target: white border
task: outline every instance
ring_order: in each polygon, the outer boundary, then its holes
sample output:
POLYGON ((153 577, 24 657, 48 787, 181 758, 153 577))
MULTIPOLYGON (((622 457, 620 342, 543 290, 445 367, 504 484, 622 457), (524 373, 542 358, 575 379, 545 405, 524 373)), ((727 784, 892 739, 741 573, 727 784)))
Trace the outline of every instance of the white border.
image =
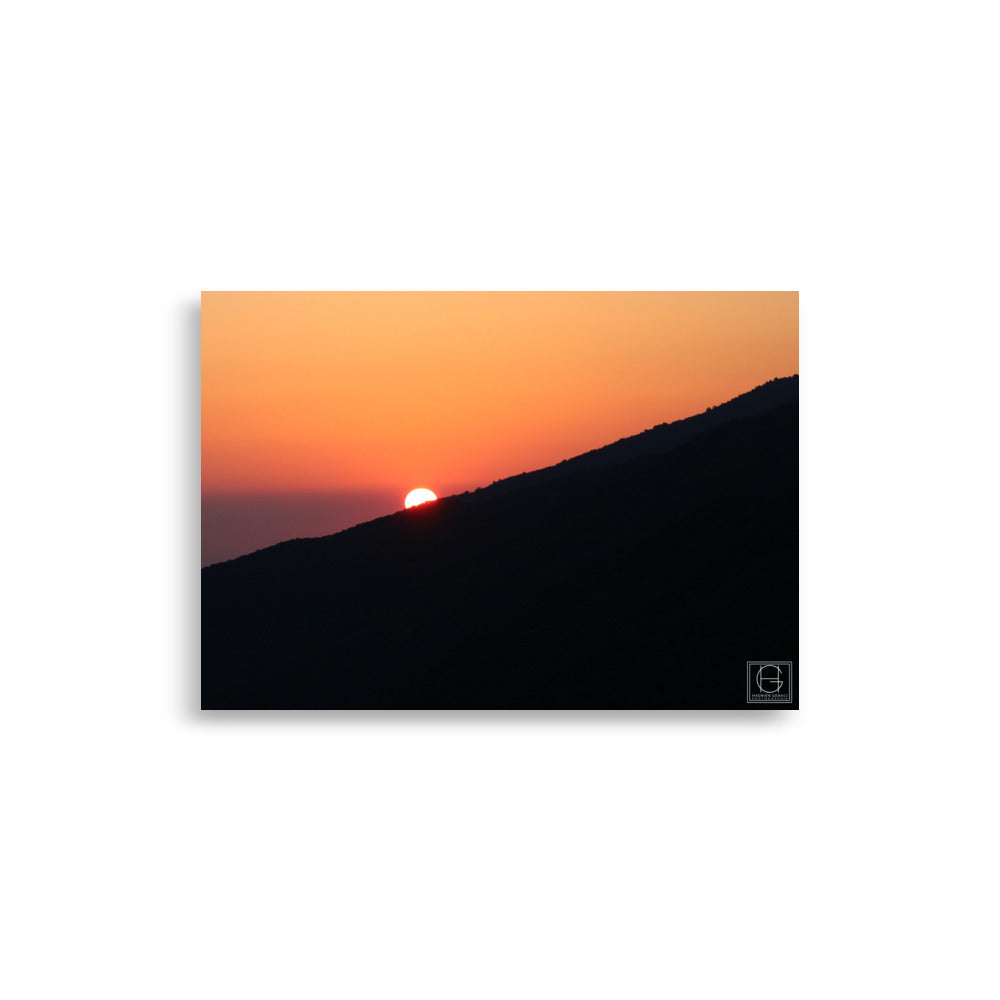
POLYGON ((980 2, 953 5, 736 3, 291 4, 279 7, 187 0, 170 6, 13 4, 5 23, 4 300, 5 548, 3 862, 4 995, 39 998, 421 998, 764 998, 995 996, 996 810, 992 795, 1000 673, 995 668, 996 141, 995 9, 980 2), (200 288, 801 289, 801 651, 809 693, 807 710, 497 717, 284 715, 204 720, 192 707, 190 673, 197 656, 197 301, 200 288), (945 678, 954 663, 971 698, 957 703, 945 678), (781 844, 782 877, 768 861, 781 844))

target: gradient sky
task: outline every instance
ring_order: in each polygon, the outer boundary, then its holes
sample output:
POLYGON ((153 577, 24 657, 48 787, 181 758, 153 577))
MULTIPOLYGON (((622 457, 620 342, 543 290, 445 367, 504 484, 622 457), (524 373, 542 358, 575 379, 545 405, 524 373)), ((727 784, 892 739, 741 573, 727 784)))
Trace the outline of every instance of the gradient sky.
POLYGON ((556 462, 664 422, 698 413, 772 378, 798 372, 798 293, 782 292, 204 292, 202 298, 202 485, 205 496, 387 491, 403 495, 418 485, 443 495, 556 462))

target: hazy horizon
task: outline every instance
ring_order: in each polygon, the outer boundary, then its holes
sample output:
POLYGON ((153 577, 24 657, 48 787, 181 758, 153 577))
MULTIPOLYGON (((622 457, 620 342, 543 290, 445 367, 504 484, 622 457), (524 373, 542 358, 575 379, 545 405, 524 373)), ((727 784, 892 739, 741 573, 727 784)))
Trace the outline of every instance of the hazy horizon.
MULTIPOLYGON (((404 494, 399 491, 384 490, 380 491, 317 491, 202 494, 202 530, 201 553, 202 567, 229 560, 289 539, 329 535, 402 509, 404 494)), ((463 491, 474 487, 435 490, 440 497, 463 491)))
MULTIPOLYGON (((338 491, 324 490, 299 491, 223 492, 202 494, 202 567, 229 560, 287 540, 329 535, 404 509, 405 490, 338 491)), ((435 492, 439 498, 487 487, 493 483, 536 470, 523 469, 485 482, 454 484, 445 487, 435 486, 435 492)), ((605 448, 615 442, 605 441, 577 454, 605 448)), ((567 455, 559 459, 560 463, 577 456, 567 455)), ((651 428, 639 428, 636 435, 651 428)), ((708 407, 686 416, 705 412, 708 407)))

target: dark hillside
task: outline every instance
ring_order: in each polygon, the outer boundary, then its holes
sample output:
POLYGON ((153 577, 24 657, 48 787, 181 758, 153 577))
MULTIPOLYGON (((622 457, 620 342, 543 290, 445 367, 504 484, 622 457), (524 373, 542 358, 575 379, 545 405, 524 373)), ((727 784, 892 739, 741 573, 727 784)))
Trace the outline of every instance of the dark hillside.
POLYGON ((328 537, 289 542, 203 570, 203 706, 207 708, 396 708, 745 707, 745 663, 762 656, 797 661, 797 400, 722 424, 666 452, 528 483, 505 496, 485 490, 402 511, 328 537))

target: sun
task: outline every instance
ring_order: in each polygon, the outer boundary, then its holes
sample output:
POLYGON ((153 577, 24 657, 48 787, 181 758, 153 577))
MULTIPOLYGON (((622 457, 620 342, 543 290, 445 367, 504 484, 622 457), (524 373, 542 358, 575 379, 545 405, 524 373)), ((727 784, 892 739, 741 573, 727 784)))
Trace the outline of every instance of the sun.
POLYGON ((408 493, 405 499, 405 507, 408 508, 430 501, 437 500, 437 495, 430 490, 425 488, 417 488, 408 493))

